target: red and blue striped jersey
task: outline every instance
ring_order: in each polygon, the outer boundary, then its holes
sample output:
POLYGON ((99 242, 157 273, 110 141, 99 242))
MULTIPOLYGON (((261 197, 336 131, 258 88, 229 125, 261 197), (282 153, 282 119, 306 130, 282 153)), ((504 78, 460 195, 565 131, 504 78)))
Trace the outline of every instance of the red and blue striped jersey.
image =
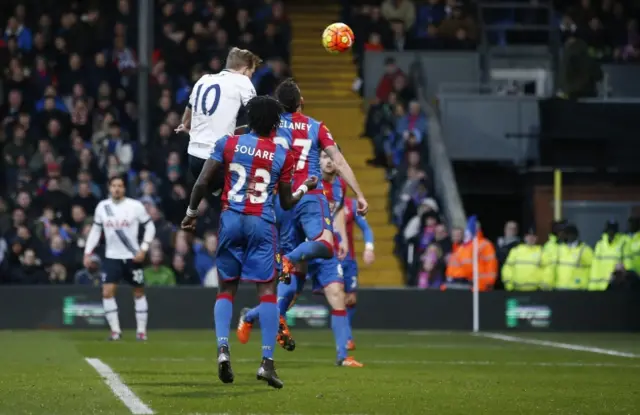
POLYGON ((324 178, 322 181, 323 191, 328 201, 332 217, 342 206, 343 206, 347 188, 346 182, 340 177, 336 176, 332 182, 325 181, 324 178))
MULTIPOLYGON (((274 141, 292 152, 294 160, 293 189, 295 190, 306 181, 308 177, 312 176, 321 177, 321 173, 319 161, 321 151, 326 148, 335 145, 334 140, 325 124, 315 120, 298 112, 294 113, 286 113, 282 115, 280 125, 275 134, 274 141)), ((320 181, 316 189, 308 193, 319 193, 323 191, 322 182, 320 181)))
POLYGON ((355 248, 353 230, 354 232, 354 224, 358 226, 363 233, 363 237, 365 244, 374 242, 373 232, 365 217, 357 214, 357 200, 347 197, 344 200, 344 210, 346 229, 348 239, 349 251, 347 255, 347 259, 355 259, 355 248))
POLYGON ((252 133, 238 136, 226 136, 217 141, 210 158, 225 165, 225 181, 221 199, 223 211, 229 209, 246 215, 259 216, 271 223, 275 223, 275 217, 272 194, 278 182, 291 182, 294 163, 292 154, 282 147, 277 145, 269 138, 261 138, 252 133))
MULTIPOLYGON (((329 182, 323 179, 321 181, 324 194, 328 201, 332 218, 334 217, 336 213, 343 205, 346 192, 346 182, 340 177, 336 176, 332 182, 329 182)), ((339 246, 339 235, 334 224, 334 248, 335 252, 338 252, 339 246)))

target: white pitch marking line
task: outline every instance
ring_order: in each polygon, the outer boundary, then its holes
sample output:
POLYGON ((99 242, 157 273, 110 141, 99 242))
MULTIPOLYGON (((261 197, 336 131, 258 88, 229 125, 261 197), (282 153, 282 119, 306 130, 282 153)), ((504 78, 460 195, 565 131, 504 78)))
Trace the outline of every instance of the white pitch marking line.
MULTIPOLYGON (((562 361, 555 362, 499 361, 459 360, 367 360, 364 362, 373 365, 432 365, 455 366, 522 366, 545 367, 582 367, 587 368, 591 367, 640 369, 640 364, 627 364, 608 362, 582 362, 578 361, 574 362, 562 361)), ((176 363, 183 362, 205 362, 214 361, 211 359, 194 357, 190 358, 151 357, 143 360, 158 362, 176 363)), ((302 363, 323 364, 330 363, 330 360, 316 359, 283 359, 281 363, 302 363)), ((231 363, 256 363, 256 359, 234 359, 231 363)), ((124 360, 131 360, 133 359, 123 357, 113 359, 124 360)), ((144 358, 136 358, 137 361, 144 358)))
POLYGON ((495 333, 475 333, 472 335, 509 342, 536 345, 576 351, 580 351, 606 355, 612 356, 632 358, 640 358, 640 355, 632 353, 583 345, 549 341, 544 340, 532 339, 495 333))
POLYGON ((110 367, 99 359, 95 358, 85 358, 88 364, 92 366, 98 373, 116 396, 128 407, 132 414, 137 415, 148 415, 155 414, 153 410, 142 402, 138 396, 132 391, 110 367))

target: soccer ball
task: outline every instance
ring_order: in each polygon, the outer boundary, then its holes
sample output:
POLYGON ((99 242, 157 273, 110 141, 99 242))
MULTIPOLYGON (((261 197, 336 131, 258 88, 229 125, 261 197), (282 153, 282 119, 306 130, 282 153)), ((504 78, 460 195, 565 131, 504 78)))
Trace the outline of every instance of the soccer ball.
POLYGON ((333 23, 324 30, 322 37, 323 46, 329 53, 336 54, 345 52, 350 49, 353 44, 355 38, 353 32, 349 26, 343 23, 333 23))

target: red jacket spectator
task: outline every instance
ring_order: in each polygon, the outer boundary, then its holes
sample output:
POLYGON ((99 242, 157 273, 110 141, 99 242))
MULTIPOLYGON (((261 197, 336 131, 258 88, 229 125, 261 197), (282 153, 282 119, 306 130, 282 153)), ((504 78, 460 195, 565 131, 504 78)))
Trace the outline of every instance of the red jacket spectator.
POLYGON ((388 58, 385 62, 385 73, 378 85, 376 91, 376 96, 379 101, 387 101, 390 94, 393 90, 393 86, 396 78, 399 76, 404 76, 403 72, 397 65, 394 58, 388 58))

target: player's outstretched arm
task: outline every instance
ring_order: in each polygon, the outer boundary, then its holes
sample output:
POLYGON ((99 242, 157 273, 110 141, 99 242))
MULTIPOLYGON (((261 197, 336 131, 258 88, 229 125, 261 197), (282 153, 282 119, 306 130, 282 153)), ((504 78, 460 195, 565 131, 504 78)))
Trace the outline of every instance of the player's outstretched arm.
POLYGON ((366 265, 371 265, 375 259, 374 250, 374 237, 373 232, 365 217, 357 215, 355 215, 354 220, 357 225, 363 233, 363 237, 365 244, 365 249, 363 255, 363 259, 366 265))
POLYGON ((280 182, 279 185, 278 191, 281 205, 284 210, 290 210, 302 197, 307 191, 315 189, 318 183, 318 178, 314 176, 310 176, 295 192, 292 193, 292 188, 290 182, 280 182))
POLYGON ((211 184, 214 178, 218 173, 221 163, 216 160, 211 159, 207 159, 200 174, 193 187, 189 205, 186 215, 181 224, 181 228, 185 230, 194 230, 197 216, 198 216, 198 207, 201 201, 210 189, 211 184))
POLYGON ((191 120, 192 110, 190 105, 187 105, 183 114, 182 120, 180 125, 174 130, 177 133, 184 132, 188 133, 190 131, 191 125, 191 120))
POLYGON ((338 149, 336 145, 332 145, 324 148, 324 150, 334 163, 340 175, 354 192, 356 196, 358 207, 357 212, 361 215, 366 215, 368 208, 368 204, 361 189, 353 171, 342 154, 338 149))

